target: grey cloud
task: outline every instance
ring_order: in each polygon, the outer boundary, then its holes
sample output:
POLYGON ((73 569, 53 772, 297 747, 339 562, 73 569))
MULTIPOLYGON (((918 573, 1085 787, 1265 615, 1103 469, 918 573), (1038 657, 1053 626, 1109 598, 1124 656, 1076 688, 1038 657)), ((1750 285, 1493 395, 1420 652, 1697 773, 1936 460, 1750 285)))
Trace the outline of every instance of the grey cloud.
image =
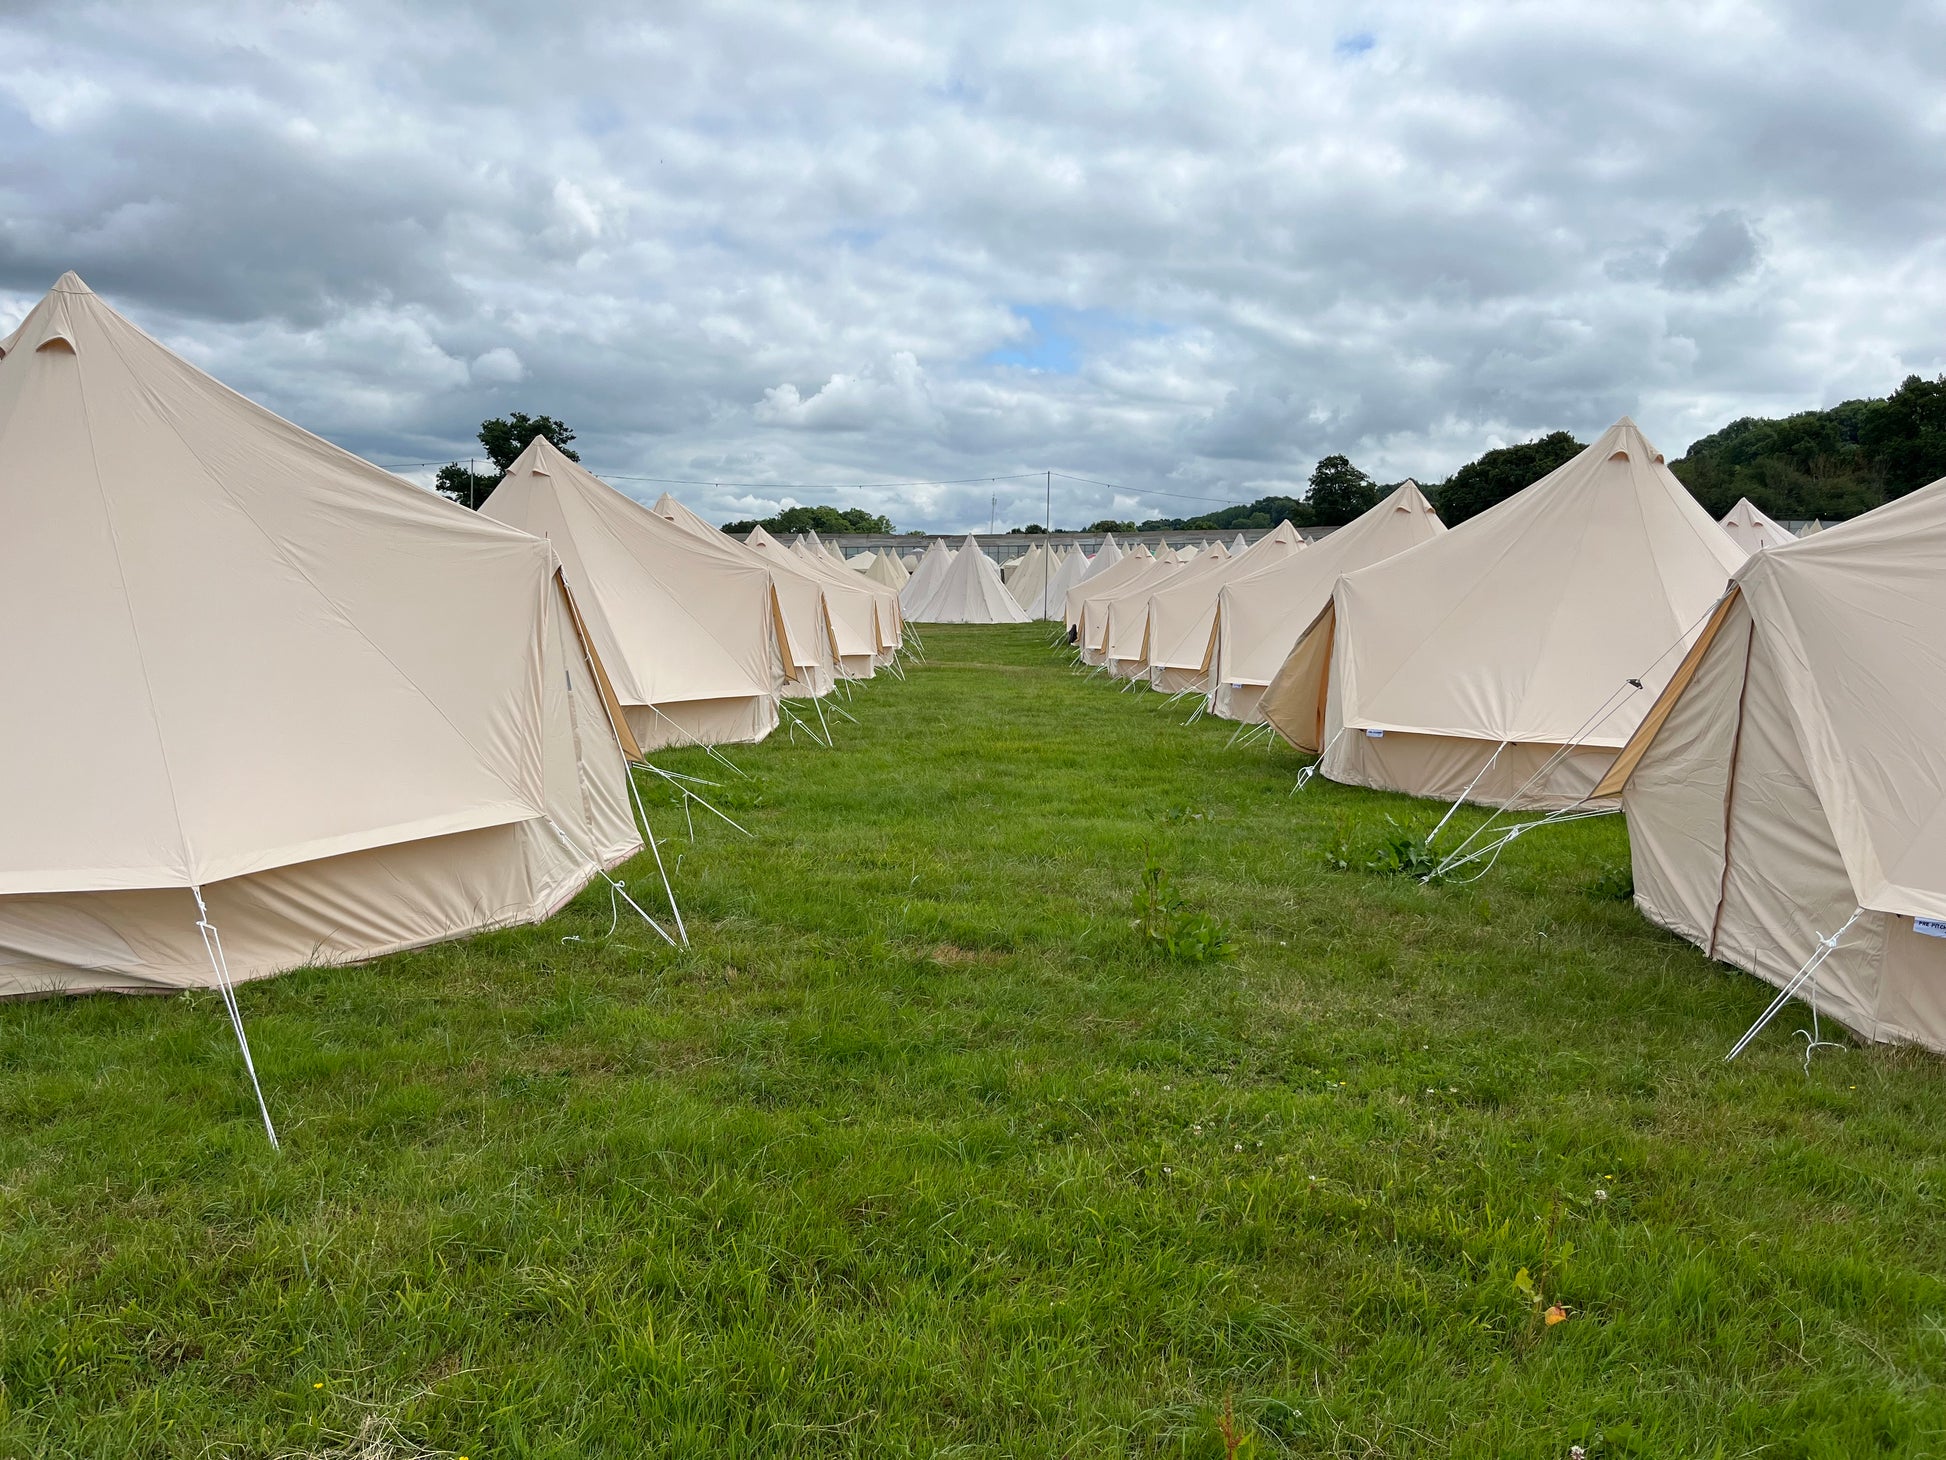
POLYGON ((1757 262, 1760 244, 1747 221, 1733 208, 1712 213, 1691 236, 1668 252, 1660 267, 1660 278, 1669 287, 1685 289, 1707 289, 1730 282, 1747 274, 1757 262))

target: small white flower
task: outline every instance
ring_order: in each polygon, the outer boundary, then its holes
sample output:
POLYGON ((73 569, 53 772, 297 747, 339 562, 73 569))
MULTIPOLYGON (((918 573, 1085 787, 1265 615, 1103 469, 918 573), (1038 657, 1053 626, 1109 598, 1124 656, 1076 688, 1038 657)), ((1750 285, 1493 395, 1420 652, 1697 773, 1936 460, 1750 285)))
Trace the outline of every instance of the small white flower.
POLYGON ((1571 1446, 1569 1453, 1570 1460, 1586 1460, 1586 1449, 1582 1446, 1577 1444, 1571 1446))
POLYGON ((1594 1193, 1594 1199, 1598 1202, 1604 1202, 1608 1200, 1608 1192, 1604 1189, 1597 1188, 1594 1193))
POLYGON ((1242 1143, 1235 1143, 1233 1150, 1240 1153, 1243 1149, 1242 1143))

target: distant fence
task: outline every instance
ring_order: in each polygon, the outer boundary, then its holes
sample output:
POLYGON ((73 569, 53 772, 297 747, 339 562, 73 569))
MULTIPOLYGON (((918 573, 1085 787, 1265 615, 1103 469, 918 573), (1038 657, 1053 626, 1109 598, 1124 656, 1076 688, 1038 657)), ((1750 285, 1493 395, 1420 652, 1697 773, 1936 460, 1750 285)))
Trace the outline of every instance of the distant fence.
MULTIPOLYGON (((1079 546, 1092 557, 1108 534, 1084 532, 1056 532, 1049 534, 973 534, 976 541, 987 555, 1000 563, 1023 554, 1044 541, 1063 548, 1079 546)), ((902 556, 909 553, 923 553, 937 536, 954 548, 964 541, 966 534, 819 534, 820 540, 848 557, 888 548, 902 556)), ((1111 534, 1124 549, 1140 542, 1154 552, 1165 543, 1172 548, 1188 544, 1200 550, 1219 541, 1231 547, 1240 533, 1248 545, 1261 539, 1275 529, 1252 529, 1168 531, 1111 534)), ((1309 527, 1300 530, 1307 540, 1316 540, 1336 529, 1329 527, 1309 527)))

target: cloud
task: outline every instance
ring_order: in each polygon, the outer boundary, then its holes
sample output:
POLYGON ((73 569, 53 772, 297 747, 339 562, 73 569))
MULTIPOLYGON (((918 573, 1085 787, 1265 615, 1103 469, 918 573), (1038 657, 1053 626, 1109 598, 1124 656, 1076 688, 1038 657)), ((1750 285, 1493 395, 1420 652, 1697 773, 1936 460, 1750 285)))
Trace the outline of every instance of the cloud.
POLYGON ((469 374, 473 382, 491 385, 517 385, 526 378, 526 371, 518 353, 509 347, 501 346, 482 353, 471 362, 469 374))
POLYGON ((1667 286, 1680 289, 1709 289, 1742 277, 1758 262, 1759 244, 1748 222, 1733 208, 1714 212, 1689 238, 1668 252, 1661 265, 1660 277, 1667 286))
POLYGON ((1860 18, 1810 3, 1569 7, 1529 4, 1128 5, 805 7, 741 0, 653 11, 602 0, 564 12, 334 0, 292 7, 77 4, 0 8, 0 327, 72 267, 131 317, 237 388, 377 461, 467 456, 478 421, 514 408, 567 418, 590 465, 614 475, 727 483, 676 490, 719 518, 783 500, 837 500, 939 530, 1042 517, 1040 469, 1120 484, 1061 484, 1056 520, 1179 512, 1300 484, 1319 455, 1341 450, 1379 477, 1435 480, 1488 446, 1562 426, 1587 435, 1626 410, 1670 453, 1735 416, 1825 404, 1946 368, 1946 114, 1930 101, 1946 52, 1946 19, 1925 6, 1860 18))

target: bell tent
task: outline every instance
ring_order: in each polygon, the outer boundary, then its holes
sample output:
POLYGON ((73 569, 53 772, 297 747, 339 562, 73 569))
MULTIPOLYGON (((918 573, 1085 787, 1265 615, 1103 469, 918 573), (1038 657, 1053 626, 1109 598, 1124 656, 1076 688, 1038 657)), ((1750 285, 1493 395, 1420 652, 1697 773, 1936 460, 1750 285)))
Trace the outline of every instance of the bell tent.
POLYGON ((779 617, 768 571, 760 564, 715 561, 695 551, 690 534, 601 481, 543 437, 533 439, 478 509, 483 516, 548 540, 554 547, 581 616, 639 746, 758 742, 775 728, 784 676, 778 645, 779 617))
POLYGON ((914 610, 915 623, 1027 623, 1028 615, 1009 593, 992 561, 982 552, 969 534, 923 603, 914 610))
POLYGON ((1648 917, 1720 959, 1814 1003, 1868 1040, 1915 1043, 1946 1054, 1946 738, 1946 570, 1946 479, 1821 533, 1758 553, 1745 565, 1654 707, 1597 791, 1621 796, 1629 827, 1637 905, 1648 917))
POLYGON ((1741 498, 1720 523, 1732 540, 1748 554, 1763 548, 1777 547, 1795 540, 1792 534, 1764 513, 1746 498, 1741 498))
POLYGON ((597 873, 641 848, 623 755, 634 752, 545 543, 417 488, 301 430, 207 377, 130 324, 68 273, 0 346, 0 657, 9 684, 28 685, 0 722, 0 994, 219 987, 241 1038, 229 985, 296 967, 350 961, 549 915, 597 873))
POLYGON ((1260 722, 1259 700, 1299 638, 1328 604, 1338 578, 1415 546, 1447 530, 1417 485, 1408 480, 1360 517, 1278 561, 1223 581, 1211 630, 1205 687, 1211 712, 1228 720, 1260 722))
POLYGON ((1187 574, 1156 592, 1150 599, 1146 665, 1150 687, 1169 693, 1206 688, 1217 607, 1224 585, 1307 550, 1303 538, 1287 520, 1258 541, 1218 560, 1203 572, 1187 574))
POLYGON ((1631 421, 1624 417, 1591 446, 1536 483, 1447 533, 1338 580, 1331 603, 1307 630, 1263 698, 1265 716, 1293 745, 1320 753, 1320 771, 1333 780, 1449 800, 1464 799, 1500 806, 1557 807, 1584 802, 1642 718, 1746 555, 1701 508, 1631 421))

